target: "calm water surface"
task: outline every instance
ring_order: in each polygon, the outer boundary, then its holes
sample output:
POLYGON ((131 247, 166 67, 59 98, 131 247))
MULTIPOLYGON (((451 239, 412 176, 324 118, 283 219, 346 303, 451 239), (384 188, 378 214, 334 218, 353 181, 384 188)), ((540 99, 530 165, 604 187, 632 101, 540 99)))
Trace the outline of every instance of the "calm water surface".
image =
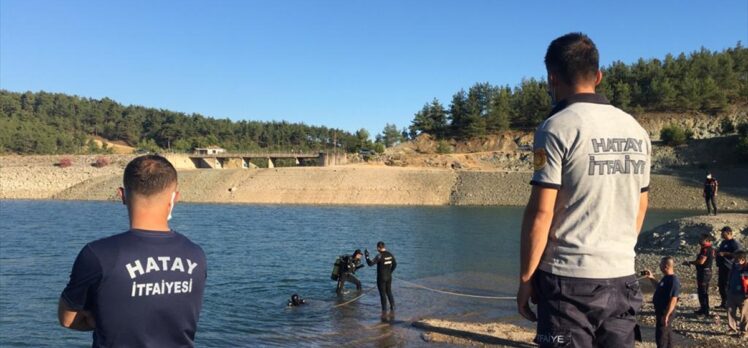
MULTIPOLYGON (((518 263, 519 229, 522 207, 328 207, 182 204, 175 209, 172 227, 201 245, 207 253, 209 276, 196 342, 201 347, 252 346, 361 346, 411 346, 423 344, 409 324, 415 318, 430 317, 516 320, 513 301, 481 300, 427 292, 395 279, 393 289, 398 307, 396 320, 384 325, 379 319, 379 301, 376 288, 348 306, 332 307, 357 296, 353 290, 340 299, 334 295, 334 283, 328 279, 336 255, 352 252, 356 248, 373 250, 377 241, 384 240, 398 259, 397 277, 433 288, 479 295, 511 296, 515 293, 518 263), (309 299, 309 305, 291 309, 285 307, 286 300, 295 292, 309 299)), ((75 332, 58 327, 56 315, 57 303, 77 253, 89 241, 127 230, 126 210, 123 205, 104 202, 0 201, 0 347, 90 346, 91 333, 75 332)), ((645 228, 694 213, 683 211, 649 211, 645 228)), ((366 289, 375 285, 375 269, 366 267, 357 272, 366 289)))

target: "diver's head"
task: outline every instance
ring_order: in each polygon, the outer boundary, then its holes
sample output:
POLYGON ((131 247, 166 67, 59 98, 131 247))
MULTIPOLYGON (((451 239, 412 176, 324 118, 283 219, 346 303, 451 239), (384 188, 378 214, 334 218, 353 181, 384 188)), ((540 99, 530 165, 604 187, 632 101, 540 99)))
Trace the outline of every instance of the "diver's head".
POLYGON ((377 250, 380 252, 382 252, 386 250, 385 245, 385 243, 381 241, 379 241, 376 246, 377 246, 377 250))
POLYGON ((127 205, 132 220, 134 215, 138 215, 138 218, 142 218, 160 223, 167 221, 170 217, 173 207, 179 196, 177 189, 177 172, 171 163, 163 157, 156 155, 144 155, 136 158, 129 162, 124 171, 123 186, 118 189, 118 193, 122 200, 123 204, 127 205))
POLYGON ((291 302, 295 304, 298 304, 299 300, 299 295, 297 294, 293 294, 291 297, 291 302))
POLYGON ((363 254, 360 249, 356 249, 353 254, 353 258, 356 259, 361 259, 363 254))

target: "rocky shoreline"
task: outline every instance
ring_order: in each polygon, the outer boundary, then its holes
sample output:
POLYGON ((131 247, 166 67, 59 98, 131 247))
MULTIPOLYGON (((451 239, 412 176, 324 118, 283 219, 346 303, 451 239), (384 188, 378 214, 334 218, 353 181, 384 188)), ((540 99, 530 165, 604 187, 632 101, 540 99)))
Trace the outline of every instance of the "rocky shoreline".
MULTIPOLYGON (((713 309, 711 317, 698 317, 692 313, 698 309, 695 275, 695 269, 680 265, 682 261, 694 259, 698 248, 695 241, 701 233, 710 233, 719 239, 719 230, 724 226, 729 226, 735 231, 734 235, 744 247, 748 245, 748 214, 722 214, 715 216, 696 216, 676 219, 643 233, 640 238, 637 249, 636 264, 637 270, 650 269, 660 277, 658 264, 662 256, 671 255, 677 259, 676 273, 679 277, 683 286, 673 325, 675 347, 748 347, 748 340, 727 333, 727 320, 725 310, 713 309), (678 243, 673 243, 673 236, 677 236, 678 243)), ((500 321, 484 322, 469 322, 439 318, 423 318, 413 323, 413 327, 423 331, 421 337, 423 341, 461 346, 533 347, 534 324, 523 320, 518 315, 500 321)), ((637 343, 635 347, 655 347, 654 338, 654 310, 651 300, 654 290, 649 280, 641 279, 640 283, 644 297, 644 303, 637 320, 642 330, 643 342, 637 343)), ((713 307, 720 303, 715 276, 710 285, 710 300, 713 307)))

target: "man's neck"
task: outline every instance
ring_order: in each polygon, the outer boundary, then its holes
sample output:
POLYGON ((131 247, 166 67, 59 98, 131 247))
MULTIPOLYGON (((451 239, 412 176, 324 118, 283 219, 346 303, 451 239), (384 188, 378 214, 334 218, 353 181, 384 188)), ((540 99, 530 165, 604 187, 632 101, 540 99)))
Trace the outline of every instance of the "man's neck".
POLYGON ((130 228, 134 229, 152 231, 169 232, 170 228, 167 219, 163 217, 156 218, 148 216, 145 217, 141 216, 131 216, 130 221, 130 228))
POLYGON ((564 85, 563 86, 559 86, 557 92, 556 90, 557 96, 556 94, 557 101, 561 101, 570 97, 577 94, 595 94, 595 85, 576 85, 572 86, 564 85))

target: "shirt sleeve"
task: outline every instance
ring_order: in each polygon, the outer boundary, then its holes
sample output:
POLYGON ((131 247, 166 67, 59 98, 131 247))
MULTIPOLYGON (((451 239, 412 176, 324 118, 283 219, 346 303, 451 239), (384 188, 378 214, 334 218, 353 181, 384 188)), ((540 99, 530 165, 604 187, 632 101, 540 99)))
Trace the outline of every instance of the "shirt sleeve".
POLYGON ((533 152, 533 160, 534 172, 530 184, 537 186, 549 188, 560 189, 562 184, 562 165, 565 151, 562 142, 558 137, 541 126, 535 133, 533 152))
POLYGON ((640 193, 648 192, 650 188, 650 178, 651 164, 652 160, 651 159, 652 151, 651 140, 647 135, 645 139, 646 147, 646 163, 644 167, 643 172, 641 187, 640 193))
POLYGON ((679 297, 680 293, 680 288, 681 286, 679 281, 676 277, 676 279, 673 279, 673 282, 670 295, 671 299, 673 297, 679 297))
POLYGON ((732 253, 733 253, 741 249, 741 245, 737 241, 733 239, 734 243, 732 243, 732 247, 730 251, 732 253))
POLYGON ((93 298, 100 282, 102 275, 102 268, 98 259, 88 245, 81 250, 76 259, 71 272, 69 281, 61 295, 62 298, 71 309, 78 310, 87 309, 91 305, 87 302, 93 298))

